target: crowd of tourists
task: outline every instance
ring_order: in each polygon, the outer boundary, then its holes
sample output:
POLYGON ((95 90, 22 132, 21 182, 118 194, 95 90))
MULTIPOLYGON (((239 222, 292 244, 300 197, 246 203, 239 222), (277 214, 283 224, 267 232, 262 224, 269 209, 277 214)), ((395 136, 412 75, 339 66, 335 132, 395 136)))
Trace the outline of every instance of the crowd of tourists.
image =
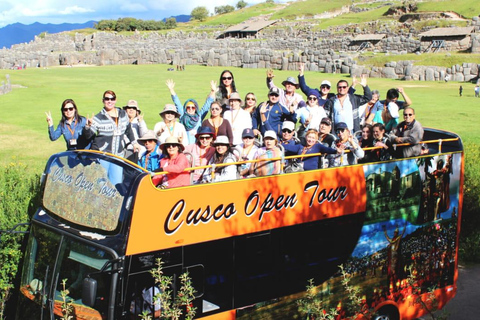
POLYGON ((318 88, 309 87, 304 76, 304 65, 300 65, 298 77, 288 77, 279 86, 275 83, 273 70, 267 70, 266 84, 267 100, 259 104, 256 93, 250 92, 242 97, 236 86, 233 73, 228 70, 222 71, 218 84, 215 80, 210 82, 210 91, 202 106, 193 98, 182 99, 176 94, 174 80, 166 80, 166 85, 171 95, 172 103, 166 104, 159 114, 161 120, 149 129, 136 100, 131 100, 122 108, 116 106, 117 96, 112 90, 105 91, 102 98, 104 108, 91 118, 81 116, 73 99, 66 99, 61 106, 61 119, 55 130, 51 112, 46 113, 50 140, 54 141, 63 136, 68 150, 85 149, 99 150, 132 160, 145 169, 152 172, 166 172, 154 176, 154 183, 161 189, 200 183, 214 182, 347 165, 415 156, 424 152, 420 143, 423 137, 423 128, 416 119, 411 100, 401 87, 388 90, 384 100, 380 100, 380 91, 369 89, 366 76, 354 77, 351 85, 345 80, 339 80, 336 85, 337 93, 333 93, 330 81, 324 79, 318 88), (356 94, 356 86, 362 86, 363 94, 356 94), (191 172, 184 170, 189 167, 201 167, 191 172))

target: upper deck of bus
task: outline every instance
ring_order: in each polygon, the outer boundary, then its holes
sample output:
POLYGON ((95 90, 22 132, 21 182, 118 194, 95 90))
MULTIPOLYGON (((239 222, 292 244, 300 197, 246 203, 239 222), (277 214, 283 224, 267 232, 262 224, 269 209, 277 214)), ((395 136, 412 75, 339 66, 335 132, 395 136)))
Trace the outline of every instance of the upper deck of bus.
POLYGON ((33 221, 114 249, 119 254, 135 254, 258 232, 331 218, 365 213, 367 203, 367 173, 382 170, 392 165, 414 167, 419 159, 445 154, 463 152, 462 141, 455 133, 426 128, 423 141, 429 148, 429 153, 418 157, 292 173, 204 184, 168 189, 156 189, 151 180, 152 174, 125 159, 99 152, 85 151, 64 152, 52 156, 46 167, 43 180, 43 205, 34 217, 33 221), (122 175, 120 180, 111 177, 118 174, 122 175))

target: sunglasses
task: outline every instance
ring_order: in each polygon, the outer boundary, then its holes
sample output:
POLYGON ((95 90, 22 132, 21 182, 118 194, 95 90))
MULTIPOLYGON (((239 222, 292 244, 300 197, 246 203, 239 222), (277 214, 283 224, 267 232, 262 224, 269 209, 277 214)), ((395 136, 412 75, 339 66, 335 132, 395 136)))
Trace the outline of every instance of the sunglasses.
POLYGON ((269 96, 274 97, 279 97, 279 95, 275 93, 271 93, 273 94, 269 94, 269 96))
POLYGON ((178 145, 176 144, 165 144, 165 148, 171 148, 178 147, 178 145))
POLYGON ((199 136, 199 138, 197 139, 202 140, 207 140, 212 139, 212 136, 199 136))
POLYGON ((72 107, 67 107, 69 108, 63 108, 63 111, 72 111, 76 108, 72 107))
POLYGON ((211 111, 219 111, 222 109, 218 108, 211 108, 211 111))
POLYGON ((194 106, 187 106, 186 109, 196 109, 196 107, 194 106))
POLYGON ((346 129, 337 129, 336 132, 338 133, 346 131, 346 129))
POLYGON ((151 140, 147 140, 143 143, 155 143, 155 145, 157 141, 152 139, 151 140))
POLYGON ((248 136, 244 137, 242 138, 244 139, 254 139, 254 137, 248 136))
POLYGON ((308 100, 311 100, 316 101, 317 99, 317 97, 308 97, 308 100))
POLYGON ((402 115, 407 116, 413 116, 413 114, 411 113, 405 113, 402 115))
POLYGON ((285 133, 291 133, 294 131, 287 129, 283 129, 282 132, 285 133))
POLYGON ((134 107, 126 106, 125 109, 130 110, 131 109, 135 109, 135 110, 138 108, 134 107))
POLYGON ((256 101, 256 98, 252 97, 247 97, 246 100, 249 100, 256 101))
POLYGON ((319 88, 324 89, 330 89, 330 86, 326 85, 323 85, 319 88))
POLYGON ((116 99, 116 97, 104 97, 103 100, 106 101, 115 101, 116 99))
POLYGON ((222 80, 232 80, 232 77, 222 77, 222 80))
POLYGON ((176 113, 172 111, 167 111, 162 114, 165 114, 176 115, 176 113))
POLYGON ((348 86, 337 86, 338 89, 344 89, 348 88, 348 86))

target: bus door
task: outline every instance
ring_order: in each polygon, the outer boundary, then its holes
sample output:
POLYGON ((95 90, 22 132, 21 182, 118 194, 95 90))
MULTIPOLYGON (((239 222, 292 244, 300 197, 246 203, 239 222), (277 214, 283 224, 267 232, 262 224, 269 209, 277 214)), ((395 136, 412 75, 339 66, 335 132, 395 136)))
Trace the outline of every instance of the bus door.
POLYGON ((65 300, 71 303, 72 309, 70 315, 74 315, 76 319, 104 319, 111 318, 108 314, 108 306, 113 303, 114 299, 112 292, 112 275, 110 261, 115 257, 103 250, 56 233, 44 228, 33 225, 26 253, 20 290, 21 293, 17 311, 17 319, 33 318, 38 319, 53 319, 62 315, 62 291, 67 293, 65 300), (92 305, 86 305, 83 301, 83 283, 86 278, 93 279, 96 284, 96 297, 92 305), (65 288, 62 284, 65 279, 65 288))

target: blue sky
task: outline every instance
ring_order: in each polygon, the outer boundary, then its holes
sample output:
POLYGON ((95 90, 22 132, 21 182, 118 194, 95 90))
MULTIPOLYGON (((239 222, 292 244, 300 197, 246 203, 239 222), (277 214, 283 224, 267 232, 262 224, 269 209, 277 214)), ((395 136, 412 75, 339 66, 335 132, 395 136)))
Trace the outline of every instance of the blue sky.
MULTIPOLYGON (((191 0, 109 0, 105 1, 93 0, 71 1, 73 0, 0 0, 0 27, 17 22, 25 24, 30 24, 35 22, 59 24, 60 23, 83 23, 92 20, 98 21, 104 19, 117 19, 121 17, 132 17, 145 20, 160 20, 167 17, 183 14, 190 14, 191 10, 198 6, 205 6, 213 14, 215 6, 227 5, 231 5, 235 6, 239 0, 215 0, 211 1, 191 0)), ((249 5, 258 4, 266 0, 243 0, 249 5)), ((285 2, 285 0, 275 0, 275 2, 285 2)))

